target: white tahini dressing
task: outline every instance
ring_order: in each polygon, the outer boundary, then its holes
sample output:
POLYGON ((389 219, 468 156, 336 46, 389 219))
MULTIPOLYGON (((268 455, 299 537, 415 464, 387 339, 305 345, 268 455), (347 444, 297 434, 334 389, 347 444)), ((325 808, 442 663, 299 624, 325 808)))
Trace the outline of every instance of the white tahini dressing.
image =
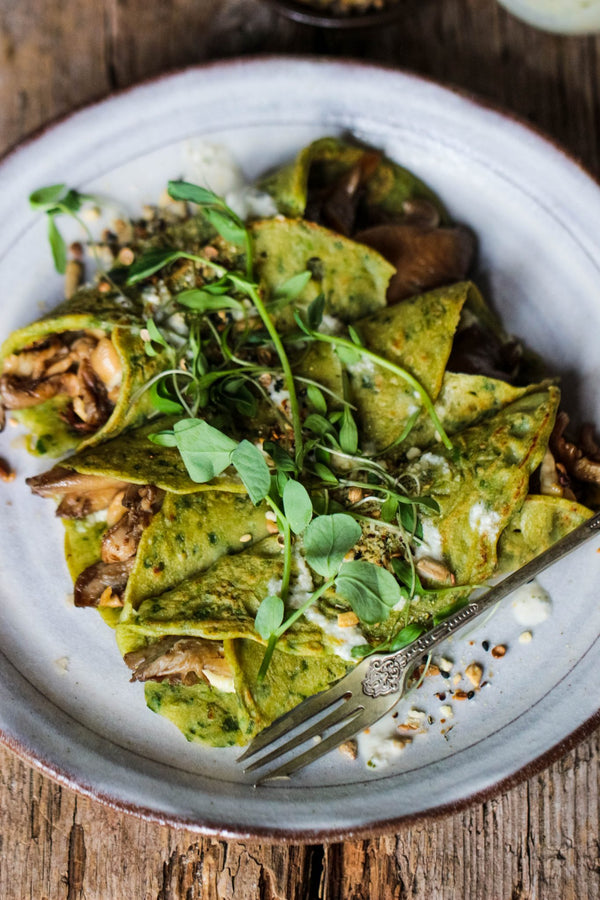
POLYGON ((511 606, 515 618, 520 625, 530 627, 540 624, 550 616, 552 609, 552 605, 550 597, 546 591, 538 582, 534 581, 517 589, 514 593, 511 606))

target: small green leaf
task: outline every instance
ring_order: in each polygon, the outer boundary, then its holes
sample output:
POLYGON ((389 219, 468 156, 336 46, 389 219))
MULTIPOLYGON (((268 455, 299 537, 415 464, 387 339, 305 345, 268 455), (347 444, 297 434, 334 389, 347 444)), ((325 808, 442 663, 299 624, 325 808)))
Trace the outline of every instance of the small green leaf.
POLYGON ((64 194, 67 188, 65 184, 57 184, 38 189, 29 195, 29 201, 31 208, 35 210, 44 210, 48 207, 54 206, 64 194))
POLYGON ((349 407, 345 407, 343 411, 341 424, 339 432, 339 440, 341 448, 345 453, 352 454, 356 454, 358 447, 358 432, 357 427, 349 407))
POLYGON ((415 530, 417 523, 417 510, 414 503, 409 505, 402 505, 400 508, 400 520, 401 524, 408 532, 413 533, 415 530))
POLYGON ((179 304, 202 313, 212 311, 224 309, 234 309, 242 312, 244 308, 241 302, 224 294, 219 294, 201 289, 190 289, 177 294, 176 299, 179 304))
POLYGON ((234 216, 225 206, 223 210, 210 207, 204 209, 204 214, 210 223, 224 240, 234 244, 244 244, 246 236, 246 229, 236 216, 234 216))
POLYGON ((318 574, 328 577, 335 575, 343 561, 346 554, 355 546, 362 534, 361 527, 351 516, 341 513, 316 517, 307 527, 304 538, 304 545, 306 561, 318 574))
POLYGON ((394 521, 397 513, 399 502, 397 497, 393 494, 389 494, 385 500, 381 507, 381 518, 386 522, 390 523, 394 521))
POLYGON ((59 207, 64 211, 72 214, 78 212, 81 208, 83 197, 79 192, 73 189, 69 189, 65 196, 59 201, 59 207))
POLYGON ((269 595, 262 600, 256 615, 254 625, 257 632, 264 640, 268 640, 281 624, 283 620, 284 612, 284 605, 282 600, 279 596, 269 595))
POLYGON ((310 271, 306 270, 295 275, 288 279, 282 284, 275 288, 273 296, 274 300, 286 300, 290 302, 296 299, 302 292, 310 280, 312 276, 310 271))
POLYGON ((248 440, 243 440, 234 450, 231 456, 231 461, 241 478, 254 505, 258 505, 269 493, 271 482, 270 473, 262 452, 248 440))
POLYGON ((412 643, 426 631, 425 626, 415 623, 411 623, 403 628, 393 639, 389 648, 391 652, 395 652, 412 643))
POLYGON ((301 534, 306 528, 311 520, 313 512, 312 502, 310 496, 303 485, 298 481, 290 479, 286 484, 283 493, 283 500, 284 512, 292 530, 296 534, 301 534))
POLYGON ((263 447, 266 452, 270 455, 278 470, 287 471, 297 474, 298 468, 290 454, 283 448, 274 442, 270 441, 265 441, 263 447))
POLYGON ((133 263, 129 268, 129 275, 126 283, 130 285, 137 283, 149 277, 159 271, 170 263, 181 257, 183 251, 168 249, 157 249, 149 251, 133 263))
POLYGON ((382 567, 362 560, 343 563, 336 581, 336 591, 349 602, 356 615, 363 621, 369 624, 384 621, 388 618, 391 608, 402 599, 402 593, 397 581, 391 573, 382 567))
POLYGON ((323 393, 317 386, 310 384, 307 387, 307 396, 308 400, 312 406, 319 414, 326 415, 327 413, 327 404, 323 393))
POLYGON ((353 659, 361 659, 368 655, 373 651, 373 647, 368 644, 363 644, 352 647, 350 652, 353 659))
POLYGON ((48 236, 55 268, 59 273, 64 274, 66 269, 67 255, 67 251, 65 242, 57 227, 53 217, 48 215, 48 236))
POLYGON ((167 447, 173 447, 177 446, 175 435, 172 430, 165 430, 148 435, 150 441, 155 444, 167 447))
POLYGON ((201 205, 220 205, 223 203, 222 199, 211 191, 205 188, 186 181, 174 180, 168 181, 168 193, 174 200, 192 202, 201 205))
POLYGON ((348 325, 348 332, 352 342, 358 346, 363 346, 363 343, 357 331, 352 325, 348 325))
POLYGON ((203 420, 187 418, 175 423, 174 428, 176 443, 187 470, 192 480, 198 483, 205 483, 223 472, 231 463, 231 456, 237 446, 236 442, 203 420))
POLYGON ((170 393, 166 380, 168 376, 152 384, 149 392, 152 403, 155 409, 165 414, 178 414, 184 411, 178 400, 174 399, 170 393))
POLYGON ((412 596, 416 589, 421 590, 423 589, 415 569, 405 560, 399 558, 393 557, 391 561, 394 572, 399 581, 408 588, 412 596))
POLYGON ((311 332, 307 326, 303 321, 297 310, 293 312, 295 322, 303 333, 312 337, 311 332))
POLYGON ((323 293, 320 293, 310 304, 307 310, 307 321, 310 329, 314 331, 318 331, 323 318, 325 303, 325 298, 323 293))
POLYGON ((305 428, 310 430, 321 436, 325 436, 328 433, 333 433, 334 431, 332 424, 328 420, 318 413, 313 413, 306 417, 304 424, 305 428))
POLYGON ((339 345, 334 345, 334 349, 337 356, 344 365, 354 365, 360 362, 362 357, 361 353, 357 350, 356 351, 345 346, 339 345))
POLYGON ((317 461, 314 465, 314 470, 318 477, 323 481, 330 484, 338 484, 338 480, 334 473, 327 466, 317 461))

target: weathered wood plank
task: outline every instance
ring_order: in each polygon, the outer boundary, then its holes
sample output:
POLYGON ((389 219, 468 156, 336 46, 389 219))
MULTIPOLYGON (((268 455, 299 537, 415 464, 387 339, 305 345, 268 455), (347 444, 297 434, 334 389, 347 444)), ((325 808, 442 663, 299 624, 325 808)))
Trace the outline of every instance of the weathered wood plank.
MULTIPOLYGON (((119 814, 51 782, 6 751, 0 749, 0 897, 10 900, 110 900, 123 897, 147 900, 249 900, 258 896, 270 900, 347 900, 413 898, 488 900, 595 900, 600 894, 598 772, 600 730, 544 773, 486 802, 439 820, 411 826, 394 835, 327 846, 264 846, 194 836, 119 814)), ((336 36, 285 21, 257 0, 164 0, 159 5, 142 0, 68 0, 47 5, 39 0, 6 0, 0 7, 0 152, 60 114, 145 77, 205 59, 261 52, 292 52, 352 56, 407 68, 478 93, 491 102, 503 104, 547 131, 600 175, 600 38, 561 38, 532 31, 488 0, 403 0, 406 15, 396 28, 336 36)))

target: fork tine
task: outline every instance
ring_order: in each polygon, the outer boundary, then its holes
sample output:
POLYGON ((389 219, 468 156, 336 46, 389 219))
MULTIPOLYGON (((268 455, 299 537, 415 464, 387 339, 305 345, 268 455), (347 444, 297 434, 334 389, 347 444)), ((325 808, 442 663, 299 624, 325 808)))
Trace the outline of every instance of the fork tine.
POLYGON ((319 693, 308 698, 288 712, 277 719, 253 739, 243 754, 237 758, 237 763, 248 759, 271 743, 312 717, 327 709, 336 702, 342 699, 345 694, 353 692, 351 678, 354 672, 350 676, 346 676, 332 686, 319 693))
MULTIPOLYGON (((351 711, 347 710, 353 695, 350 694, 344 701, 342 705, 337 707, 327 716, 318 719, 311 725, 263 757, 245 767, 244 772, 248 772, 264 766, 277 759, 304 743, 311 738, 321 734, 330 728, 345 721, 350 717, 364 709, 363 705, 356 706, 351 711)), ((314 717, 312 719, 304 720, 304 724, 308 724, 314 717)))
POLYGON ((362 709, 355 716, 342 727, 313 747, 275 769, 260 776, 255 783, 259 784, 267 780, 291 775, 318 759, 372 723, 372 717, 362 709))

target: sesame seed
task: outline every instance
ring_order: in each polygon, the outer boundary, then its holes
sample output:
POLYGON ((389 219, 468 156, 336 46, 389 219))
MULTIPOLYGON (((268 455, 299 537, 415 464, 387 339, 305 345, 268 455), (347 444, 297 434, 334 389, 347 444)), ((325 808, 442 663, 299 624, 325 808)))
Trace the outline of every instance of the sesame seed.
POLYGON ((490 647, 489 641, 485 640, 483 641, 482 642, 482 647, 486 652, 489 651, 490 647))
POLYGON ((525 631, 518 636, 519 643, 524 644, 531 642, 533 636, 531 631, 525 631))
POLYGON ((246 543, 252 540, 252 534, 248 533, 247 533, 243 535, 239 539, 241 543, 246 543))

